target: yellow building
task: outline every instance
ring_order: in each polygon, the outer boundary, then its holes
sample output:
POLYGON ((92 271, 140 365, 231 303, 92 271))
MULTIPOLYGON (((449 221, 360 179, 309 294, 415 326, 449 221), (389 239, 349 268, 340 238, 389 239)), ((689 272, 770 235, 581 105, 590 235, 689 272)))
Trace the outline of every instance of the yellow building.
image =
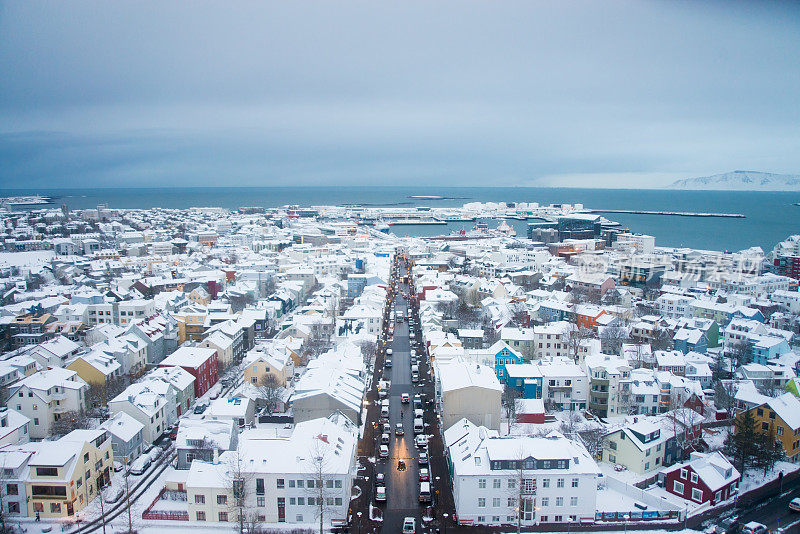
POLYGON ((202 307, 191 306, 182 309, 181 311, 175 314, 178 330, 178 343, 181 344, 188 340, 193 341, 202 341, 206 329, 205 324, 207 314, 207 310, 202 307))
POLYGON ((99 489, 110 481, 113 457, 111 434, 101 428, 93 430, 75 430, 57 441, 40 443, 28 463, 29 473, 25 482, 28 502, 28 514, 32 517, 39 516, 45 518, 64 518, 72 516, 81 510, 99 494, 99 489))
MULTIPOLYGON (((758 433, 773 435, 782 445, 787 459, 792 462, 800 460, 800 400, 791 393, 786 393, 778 397, 771 398, 763 404, 750 409, 756 422, 755 429, 758 433)), ((743 412, 738 417, 742 416, 743 412)))
POLYGON ((91 385, 105 385, 108 381, 119 377, 121 373, 121 366, 114 357, 103 353, 92 352, 77 357, 74 361, 67 366, 68 369, 76 372, 80 378, 91 385))

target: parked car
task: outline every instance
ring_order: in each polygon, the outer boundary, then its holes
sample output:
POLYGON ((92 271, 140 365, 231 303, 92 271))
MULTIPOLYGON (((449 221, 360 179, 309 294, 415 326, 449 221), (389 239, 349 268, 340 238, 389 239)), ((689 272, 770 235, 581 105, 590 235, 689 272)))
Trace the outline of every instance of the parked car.
POLYGON ((388 433, 384 433, 381 437, 381 443, 385 445, 388 445, 390 441, 390 437, 388 433))
POLYGON ((428 481, 430 480, 429 471, 427 468, 420 468, 419 471, 419 481, 428 481))
POLYGON ((149 457, 151 461, 151 463, 156 461, 161 455, 163 453, 163 449, 158 446, 154 446, 148 454, 149 457))
POLYGON ((385 485, 385 474, 380 472, 376 474, 375 479, 376 486, 385 485))
POLYGON ((200 404, 196 405, 193 411, 196 414, 201 414, 207 409, 207 405, 205 404, 200 404))
POLYGON ((386 351, 387 356, 388 355, 392 355, 393 354, 393 350, 392 348, 388 348, 386 351))
POLYGON ((403 522, 402 533, 405 534, 416 534, 416 519, 412 517, 405 517, 403 522))
POLYGON ((387 458, 389 454, 389 450, 387 445, 380 445, 379 454, 381 458, 387 458))
MULTIPOLYGON (((387 368, 391 368, 392 366, 392 360, 389 358, 387 358, 385 362, 385 367, 387 368)), ((390 348, 389 350, 391 350, 390 348)))
POLYGON ((410 401, 410 395, 407 393, 403 393, 401 396, 401 403, 408 404, 410 401))
POLYGON ((418 459, 418 463, 421 465, 427 465, 428 463, 428 457, 427 452, 423 451, 420 451, 419 454, 418 459))
POLYGON ((130 467, 130 473, 134 475, 140 475, 144 473, 151 464, 151 460, 148 454, 143 454, 132 463, 130 467))
POLYGON ((422 449, 427 449, 427 437, 424 435, 418 435, 415 440, 415 441, 417 448, 422 449))
POLYGON ((107 488, 104 492, 104 501, 110 504, 115 503, 120 500, 124 492, 121 486, 111 487, 107 488))
POLYGON ((800 512, 800 497, 791 500, 788 506, 788 509, 792 511, 799 512, 800 512))
POLYGON ((385 502, 387 499, 386 489, 385 486, 378 486, 376 489, 376 495, 375 500, 379 502, 385 502))

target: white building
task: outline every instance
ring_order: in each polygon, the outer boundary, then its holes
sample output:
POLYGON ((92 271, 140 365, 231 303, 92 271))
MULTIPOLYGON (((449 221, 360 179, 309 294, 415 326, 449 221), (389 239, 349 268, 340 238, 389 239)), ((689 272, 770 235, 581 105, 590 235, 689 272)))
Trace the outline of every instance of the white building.
POLYGON ((583 445, 554 432, 545 437, 524 437, 500 438, 495 431, 474 425, 465 419, 445 430, 444 440, 453 473, 452 478, 453 492, 458 519, 462 524, 483 525, 516 524, 519 509, 522 526, 528 526, 549 523, 574 523, 594 520, 599 469, 583 445))
POLYGON ((82 413, 87 407, 87 396, 88 386, 74 371, 58 368, 42 370, 14 384, 10 389, 7 405, 30 419, 30 437, 34 439, 41 439, 49 436, 52 424, 56 421, 66 412, 73 412, 82 413))
POLYGON ((500 429, 502 387, 492 368, 458 359, 434 362, 436 400, 442 419, 442 427, 446 428, 465 418, 474 424, 493 429, 500 429))

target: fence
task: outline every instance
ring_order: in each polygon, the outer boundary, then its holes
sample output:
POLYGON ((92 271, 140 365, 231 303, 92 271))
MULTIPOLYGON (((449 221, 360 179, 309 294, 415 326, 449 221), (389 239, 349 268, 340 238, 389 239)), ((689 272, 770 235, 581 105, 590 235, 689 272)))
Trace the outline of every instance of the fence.
POLYGON ((175 499, 175 494, 179 493, 185 496, 185 492, 168 491, 164 488, 162 488, 156 497, 147 508, 142 515, 142 519, 155 520, 166 520, 187 521, 189 520, 188 511, 152 511, 152 509, 159 500, 161 500, 165 493, 170 495, 171 500, 177 500, 186 501, 186 498, 180 499, 175 499))

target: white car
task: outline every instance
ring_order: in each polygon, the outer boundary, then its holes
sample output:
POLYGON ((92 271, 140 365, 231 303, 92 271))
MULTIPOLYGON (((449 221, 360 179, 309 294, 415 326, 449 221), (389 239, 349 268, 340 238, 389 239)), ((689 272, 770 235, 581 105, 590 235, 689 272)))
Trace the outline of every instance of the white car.
POLYGON ((111 487, 107 488, 104 492, 104 501, 110 504, 114 503, 120 500, 124 492, 122 488, 118 486, 116 487, 111 487))
POLYGON ((418 435, 415 440, 415 441, 417 448, 422 449, 426 449, 427 447, 427 440, 428 442, 427 436, 423 435, 418 435))
POLYGON ((800 512, 800 497, 791 500, 788 506, 788 509, 792 511, 799 512, 800 512))
POLYGON ((387 356, 388 355, 392 355, 393 354, 393 350, 392 348, 388 348, 386 351, 387 356))
POLYGON ((405 534, 415 534, 416 530, 416 519, 412 517, 405 517, 403 522, 402 533, 405 534))
POLYGON ((377 486, 376 491, 376 495, 375 500, 379 502, 385 502, 387 499, 386 489, 385 486, 380 485, 382 486, 377 486))
POLYGON ((379 454, 381 458, 387 458, 389 454, 389 450, 387 445, 381 445, 379 450, 379 454))

